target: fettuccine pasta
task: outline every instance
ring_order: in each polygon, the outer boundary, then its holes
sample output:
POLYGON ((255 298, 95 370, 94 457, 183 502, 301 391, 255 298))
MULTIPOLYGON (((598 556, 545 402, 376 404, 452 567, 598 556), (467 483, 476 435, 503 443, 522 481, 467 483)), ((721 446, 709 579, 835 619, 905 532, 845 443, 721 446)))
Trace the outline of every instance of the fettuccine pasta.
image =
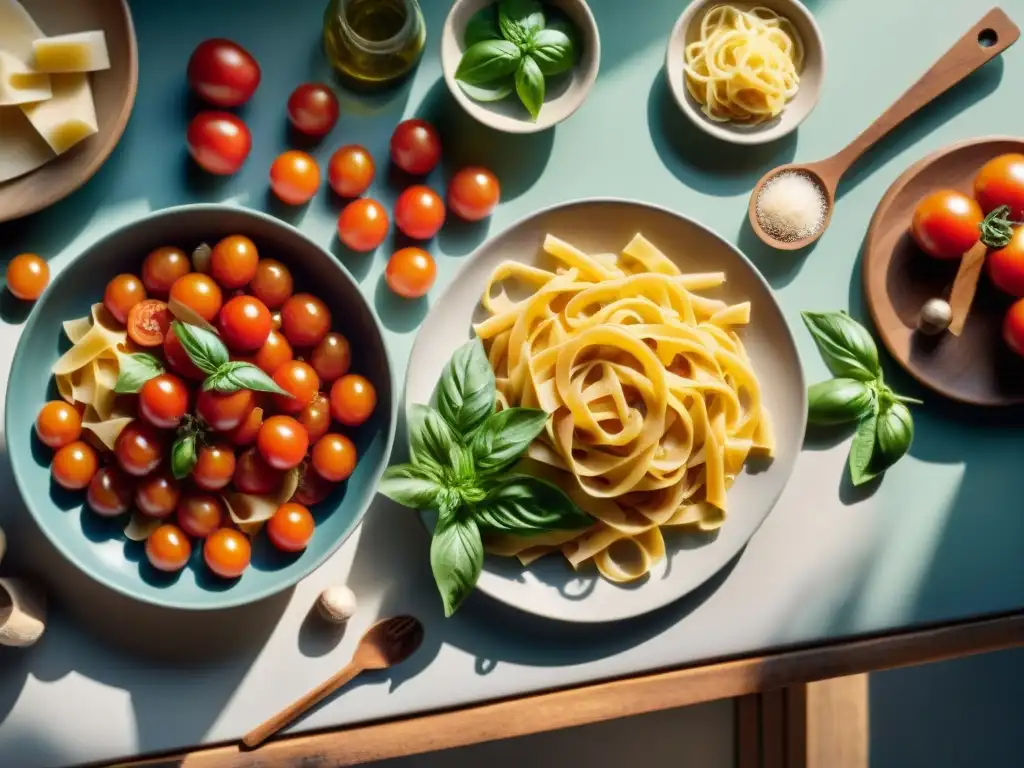
POLYGON ((726 493, 752 450, 771 456, 775 440, 758 381, 736 329, 750 322, 750 302, 731 305, 698 293, 725 283, 722 272, 686 274, 639 233, 619 254, 589 255, 549 234, 543 249, 562 266, 549 270, 510 261, 500 264, 491 276, 481 302, 490 316, 474 328, 485 343, 496 380, 499 407, 539 407, 551 415, 545 431, 527 453, 539 473, 559 483, 580 507, 599 522, 590 529, 523 538, 502 535, 487 541, 488 551, 529 561, 559 549, 575 568, 591 560, 610 581, 627 582, 642 576, 666 554, 662 528, 686 526, 710 532, 723 524, 727 509, 726 493), (505 287, 514 283, 529 290, 525 297, 514 301, 505 287))

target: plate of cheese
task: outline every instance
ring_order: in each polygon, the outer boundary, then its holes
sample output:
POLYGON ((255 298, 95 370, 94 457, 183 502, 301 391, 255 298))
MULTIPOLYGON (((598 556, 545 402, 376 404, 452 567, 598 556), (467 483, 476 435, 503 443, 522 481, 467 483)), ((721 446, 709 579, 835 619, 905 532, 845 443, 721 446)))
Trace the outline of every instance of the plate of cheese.
POLYGON ((97 171, 119 141, 134 103, 138 76, 137 44, 127 0, 0 0, 0 223, 43 209, 76 190, 97 171))

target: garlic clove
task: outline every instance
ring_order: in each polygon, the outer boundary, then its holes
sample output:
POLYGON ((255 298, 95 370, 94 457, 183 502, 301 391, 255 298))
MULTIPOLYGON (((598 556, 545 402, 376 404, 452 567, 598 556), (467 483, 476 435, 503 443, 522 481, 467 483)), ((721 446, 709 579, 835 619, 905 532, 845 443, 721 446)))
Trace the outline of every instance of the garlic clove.
POLYGON ((937 335, 947 331, 952 321, 952 309, 949 303, 941 298, 931 298, 923 306, 918 317, 918 330, 927 335, 937 335))
POLYGON ((317 610, 324 619, 335 624, 344 624, 355 613, 357 606, 356 598, 351 589, 344 585, 334 585, 325 589, 320 595, 317 602, 317 610))

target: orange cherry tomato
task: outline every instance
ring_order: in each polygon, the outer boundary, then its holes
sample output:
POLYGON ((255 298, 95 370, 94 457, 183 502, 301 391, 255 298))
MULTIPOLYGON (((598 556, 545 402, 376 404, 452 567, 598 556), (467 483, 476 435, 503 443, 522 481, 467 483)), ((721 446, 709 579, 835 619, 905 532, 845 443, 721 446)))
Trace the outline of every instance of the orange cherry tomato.
POLYGON ((375 173, 375 164, 367 149, 359 145, 346 145, 338 149, 330 159, 328 167, 329 183, 334 192, 342 197, 354 198, 364 193, 372 183, 375 173))
POLYGON ((43 406, 38 415, 35 426, 36 436, 47 446, 54 449, 58 449, 79 439, 81 435, 81 417, 77 410, 69 404, 63 401, 50 401, 43 406))
POLYGON ((262 457, 254 447, 238 456, 233 481, 235 488, 242 493, 260 495, 272 493, 278 489, 283 479, 283 473, 271 467, 262 457))
POLYGON ((230 299, 219 312, 219 326, 221 337, 231 350, 244 352, 258 350, 267 340, 272 329, 271 313, 259 299, 247 295, 243 295, 230 299))
POLYGON ((1003 336, 1006 343, 1016 354, 1024 356, 1024 298, 1012 304, 1008 310, 1003 323, 1003 336))
POLYGON ((252 280, 258 268, 259 256, 257 248, 250 238, 240 235, 233 235, 224 238, 217 243, 212 250, 210 264, 210 274, 219 285, 228 290, 242 288, 252 280))
POLYGON ((168 429, 177 427, 188 410, 189 400, 189 391, 183 380, 174 374, 165 373, 148 380, 143 385, 139 393, 139 415, 157 428, 168 429))
POLYGON ((354 470, 357 462, 357 454, 355 446, 349 438, 343 435, 335 433, 329 433, 317 441, 312 450, 312 463, 314 468, 324 479, 334 482, 340 482, 348 478, 354 470))
POLYGON ((165 302, 155 299, 146 299, 132 306, 127 317, 127 331, 130 338, 137 344, 144 347, 157 347, 162 345, 173 318, 165 302))
POLYGON ((248 566, 251 558, 251 545, 249 539, 240 531, 230 528, 222 528, 207 536, 203 551, 205 561, 210 569, 219 576, 226 579, 238 578, 248 566))
POLYGON ((358 426, 364 423, 371 415, 376 405, 376 394, 373 385, 365 378, 356 374, 347 374, 334 382, 331 388, 330 395, 331 413, 335 420, 346 426, 358 426))
POLYGON ((87 494, 87 505, 98 514, 104 517, 114 517, 122 514, 128 510, 132 503, 133 489, 131 480, 121 471, 113 467, 103 467, 98 470, 89 483, 87 494))
POLYGON ((129 474, 138 477, 148 475, 159 465, 166 452, 165 439, 156 428, 144 421, 136 419, 123 428, 115 443, 115 455, 122 469, 129 474))
POLYGON ((321 137, 330 132, 338 120, 340 112, 338 99, 327 85, 320 83, 306 83, 297 87, 292 93, 287 102, 287 113, 292 125, 299 131, 310 136, 321 137))
POLYGON ((287 300, 281 310, 283 334, 294 347, 311 347, 319 343, 330 329, 332 320, 330 311, 321 299, 306 293, 301 293, 293 296, 287 300))
POLYGON ((330 402, 322 393, 317 392, 311 401, 296 417, 299 422, 306 430, 310 442, 314 443, 326 434, 329 429, 331 421, 330 402))
POLYGON ((458 216, 467 221, 479 221, 491 215, 499 202, 500 198, 500 185, 496 177, 490 170, 480 167, 466 167, 457 172, 449 183, 447 194, 447 206, 458 216))
POLYGON ((146 540, 146 554, 151 565, 158 570, 166 572, 176 572, 185 567, 191 555, 191 543, 185 533, 174 524, 164 524, 151 533, 146 540))
POLYGON ((1024 154, 1012 153, 999 156, 986 163, 977 174, 974 183, 974 196, 986 215, 999 206, 1006 205, 1010 207, 1009 219, 1019 221, 1024 217, 1024 154))
POLYGON ((259 430, 263 422, 263 409, 260 407, 255 407, 240 425, 230 432, 229 436, 233 444, 240 446, 245 446, 252 445, 256 441, 259 430))
POLYGON ((278 156, 273 163, 270 170, 270 185, 276 196, 283 202, 289 205, 301 205, 307 203, 316 193, 321 181, 319 168, 314 158, 305 152, 290 149, 278 156))
POLYGON ((274 310, 280 308, 293 293, 293 278, 287 267, 279 261, 272 259, 261 259, 258 264, 256 272, 251 281, 250 288, 254 296, 261 300, 269 309, 274 310))
POLYGON ((410 119, 397 124, 390 141, 390 156, 395 165, 408 173, 415 175, 426 175, 436 167, 441 157, 441 144, 438 132, 429 122, 421 119, 410 119))
POLYGON ((257 447, 261 456, 272 467, 279 470, 287 470, 298 465, 304 459, 309 443, 308 434, 297 420, 289 416, 275 415, 265 420, 257 438, 257 447))
POLYGON ((196 463, 191 476, 196 485, 203 490, 212 491, 217 491, 223 488, 231 482, 236 466, 236 460, 233 448, 225 444, 216 444, 199 447, 196 463))
POLYGON ((220 310, 223 302, 223 295, 220 287, 215 280, 208 275, 196 272, 192 272, 176 280, 170 291, 170 298, 192 309, 205 320, 212 323, 220 310))
POLYGON ((995 285, 1003 291, 1017 298, 1024 297, 1024 229, 1018 227, 1014 231, 1009 243, 1002 248, 989 253, 986 260, 989 275, 995 285))
POLYGON ((339 333, 330 332, 318 343, 311 354, 310 361, 322 384, 331 382, 348 372, 351 362, 351 350, 349 342, 346 337, 339 333))
POLYGON ((234 430, 245 421, 255 406, 255 397, 252 391, 247 389, 243 389, 230 393, 224 393, 211 390, 201 392, 197 398, 196 413, 213 430, 223 432, 234 430))
POLYGON ((306 507, 296 503, 288 502, 279 507, 267 523, 267 533, 270 540, 278 549, 287 552, 296 552, 305 549, 314 532, 315 525, 312 515, 306 507))
POLYGON ((386 238, 389 227, 388 215, 383 206, 376 201, 368 198, 359 198, 346 205, 339 216, 338 223, 338 232, 340 241, 352 250, 360 252, 369 252, 380 246, 386 238))
POLYGON ((445 220, 445 206, 440 196, 426 185, 414 185, 403 191, 398 198, 395 205, 395 220, 397 228, 411 239, 426 240, 431 238, 439 231, 445 220))
POLYGON ((310 404, 317 393, 320 385, 319 379, 314 369, 307 363, 295 360, 291 360, 278 367, 273 376, 274 381, 289 395, 274 394, 274 400, 278 409, 286 413, 297 413, 310 404))
POLYGON ((385 271, 386 282, 393 292, 402 297, 412 299, 424 296, 431 288, 436 278, 436 266, 432 257, 425 250, 415 247, 406 247, 395 252, 390 258, 385 271))
POLYGON ((253 357, 251 361, 269 375, 273 376, 276 371, 284 364, 292 360, 294 356, 292 348, 283 334, 277 331, 271 330, 266 340, 253 357))
POLYGON ((169 332, 164 336, 163 347, 164 356, 171 370, 186 378, 194 380, 203 380, 206 376, 191 360, 175 333, 169 332))
POLYGON ((89 444, 79 440, 70 443, 58 449, 54 455, 51 470, 52 477, 61 486, 69 490, 79 490, 87 487, 98 469, 98 458, 96 452, 89 444))
POLYGON ((177 481, 166 471, 162 471, 143 478, 136 487, 135 496, 135 504, 140 511, 148 516, 162 519, 170 516, 177 506, 180 496, 180 489, 177 481))
POLYGON ((311 462, 306 461, 300 466, 299 485, 291 500, 308 507, 320 503, 339 485, 326 480, 319 475, 313 467, 311 462))
POLYGON ((217 496, 201 494, 186 494, 179 502, 176 511, 176 519, 178 524, 185 533, 196 538, 206 538, 221 527, 224 521, 225 515, 222 505, 217 496))
POLYGON ((130 310, 137 304, 146 299, 146 293, 142 281, 134 275, 125 273, 116 276, 109 282, 106 288, 104 298, 104 304, 106 308, 118 322, 123 324, 127 322, 130 310))
POLYGON ((981 208, 976 201, 961 193, 950 190, 940 190, 926 196, 918 203, 913 215, 911 234, 924 252, 933 257, 943 259, 958 259, 977 242, 980 236, 980 226, 984 217, 981 208))
POLYGON ((187 146, 192 157, 199 166, 208 172, 217 175, 230 175, 236 173, 244 165, 252 146, 252 135, 245 123, 237 116, 232 113, 214 110, 198 112, 190 123, 187 130, 187 146))
POLYGON ((48 284, 50 276, 48 263, 36 254, 25 253, 16 256, 9 262, 6 273, 6 283, 9 291, 18 299, 32 301, 38 299, 48 284))
POLYGON ((142 278, 145 288, 150 295, 163 297, 168 295, 171 288, 175 281, 191 271, 191 263, 189 257, 180 248, 165 246, 156 249, 149 253, 143 262, 142 269, 142 278))

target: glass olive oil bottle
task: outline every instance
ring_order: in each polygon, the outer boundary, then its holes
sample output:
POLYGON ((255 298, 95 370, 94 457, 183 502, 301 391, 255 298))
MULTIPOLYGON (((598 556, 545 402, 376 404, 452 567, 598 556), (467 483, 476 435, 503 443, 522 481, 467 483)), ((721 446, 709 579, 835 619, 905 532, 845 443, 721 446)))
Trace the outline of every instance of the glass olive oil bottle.
POLYGON ((424 20, 418 0, 330 0, 324 15, 323 37, 325 52, 332 66, 344 84, 357 90, 374 90, 388 87, 400 81, 410 73, 421 58, 425 44, 426 33, 424 20))

